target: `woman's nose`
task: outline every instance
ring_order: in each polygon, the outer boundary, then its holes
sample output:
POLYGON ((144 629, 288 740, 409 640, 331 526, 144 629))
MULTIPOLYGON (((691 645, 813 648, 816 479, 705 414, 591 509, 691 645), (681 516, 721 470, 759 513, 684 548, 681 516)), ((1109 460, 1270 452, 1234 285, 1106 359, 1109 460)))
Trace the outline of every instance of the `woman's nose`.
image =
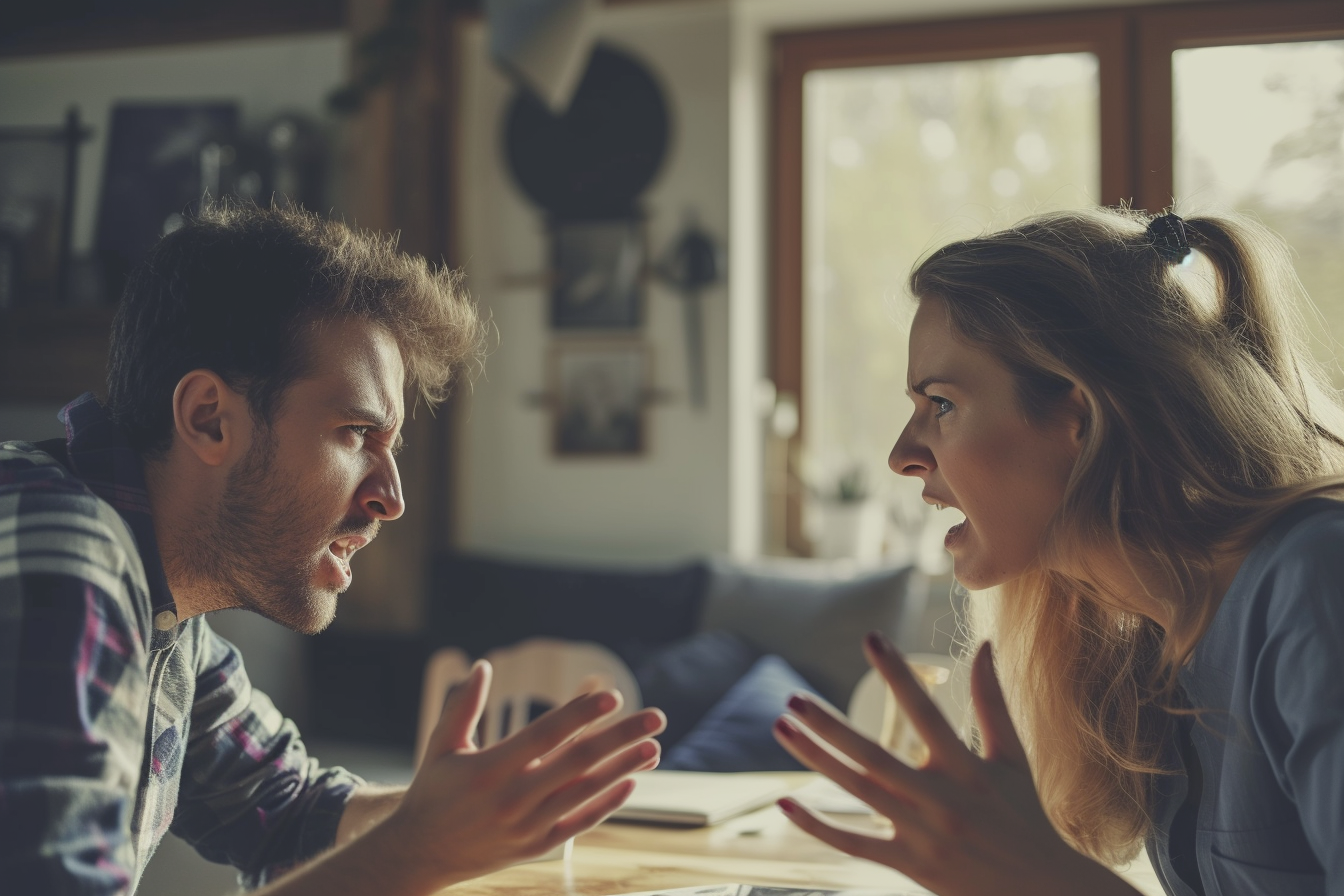
POLYGON ((922 477, 932 473, 936 466, 932 453, 912 434, 911 427, 908 423, 894 445, 889 455, 888 466, 893 472, 908 476, 922 477))

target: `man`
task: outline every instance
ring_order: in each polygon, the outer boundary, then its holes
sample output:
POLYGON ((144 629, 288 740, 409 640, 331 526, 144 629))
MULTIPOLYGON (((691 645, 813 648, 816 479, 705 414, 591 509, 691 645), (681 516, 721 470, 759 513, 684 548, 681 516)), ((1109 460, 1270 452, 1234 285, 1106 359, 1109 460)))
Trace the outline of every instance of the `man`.
POLYGON ((303 212, 219 206, 163 239, 129 282, 113 328, 107 403, 86 394, 65 408, 66 441, 0 443, 0 883, 13 894, 131 894, 158 842, 169 829, 268 894, 424 894, 537 854, 600 821, 629 796, 631 772, 656 765, 661 714, 649 710, 604 727, 594 724, 619 706, 613 692, 589 694, 549 714, 506 742, 477 752, 470 741, 491 676, 483 663, 450 698, 425 759, 408 789, 373 788, 342 769, 323 769, 308 757, 295 727, 250 685, 236 650, 210 630, 203 613, 243 606, 301 632, 318 632, 332 620, 338 594, 351 583, 351 557, 405 508, 396 464, 406 391, 430 403, 442 399, 454 372, 478 358, 483 327, 450 273, 396 252, 394 244, 303 212))

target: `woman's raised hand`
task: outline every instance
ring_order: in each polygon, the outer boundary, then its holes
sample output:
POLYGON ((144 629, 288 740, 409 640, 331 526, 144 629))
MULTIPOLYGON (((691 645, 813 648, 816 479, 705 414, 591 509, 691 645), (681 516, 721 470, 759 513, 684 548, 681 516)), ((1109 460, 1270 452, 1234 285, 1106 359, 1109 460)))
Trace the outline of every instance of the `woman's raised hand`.
POLYGON ((959 738, 898 652, 882 634, 873 632, 865 640, 865 652, 928 747, 928 758, 921 767, 909 766, 857 731, 830 709, 800 693, 789 700, 789 712, 775 722, 775 736, 799 761, 835 781, 893 823, 890 836, 872 836, 832 825, 791 799, 780 800, 781 807, 800 828, 842 851, 892 867, 941 896, 1091 894, 1136 894, 1122 879, 1072 849, 1055 831, 1038 800, 1024 748, 1014 729, 995 671, 989 644, 982 645, 972 666, 971 691, 984 745, 984 756, 974 754, 959 738), (851 761, 845 763, 816 741, 823 741, 851 761))

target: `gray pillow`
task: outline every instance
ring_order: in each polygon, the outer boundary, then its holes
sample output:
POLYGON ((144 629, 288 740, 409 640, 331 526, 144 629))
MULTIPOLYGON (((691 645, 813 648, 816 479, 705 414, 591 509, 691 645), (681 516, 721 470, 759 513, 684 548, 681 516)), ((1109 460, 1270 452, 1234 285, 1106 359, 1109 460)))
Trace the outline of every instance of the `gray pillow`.
POLYGON ((710 580, 698 630, 722 629, 733 632, 767 654, 778 654, 815 686, 822 696, 842 709, 868 666, 862 654, 861 640, 870 630, 881 630, 902 648, 917 642, 928 594, 925 579, 910 566, 861 571, 831 563, 815 561, 767 561, 751 565, 716 559, 711 565, 710 580))

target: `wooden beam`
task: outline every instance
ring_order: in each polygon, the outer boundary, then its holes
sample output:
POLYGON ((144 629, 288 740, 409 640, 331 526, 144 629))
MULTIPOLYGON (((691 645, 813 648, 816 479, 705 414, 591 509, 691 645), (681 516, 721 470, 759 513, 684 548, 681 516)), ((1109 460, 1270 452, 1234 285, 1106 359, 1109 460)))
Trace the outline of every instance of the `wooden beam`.
POLYGON ((228 4, 185 3, 174 4, 126 3, 105 5, 57 4, 49 9, 36 3, 20 21, 0 30, 0 58, 134 48, 172 44, 221 41, 266 36, 339 30, 345 26, 345 0, 235 0, 228 4))

